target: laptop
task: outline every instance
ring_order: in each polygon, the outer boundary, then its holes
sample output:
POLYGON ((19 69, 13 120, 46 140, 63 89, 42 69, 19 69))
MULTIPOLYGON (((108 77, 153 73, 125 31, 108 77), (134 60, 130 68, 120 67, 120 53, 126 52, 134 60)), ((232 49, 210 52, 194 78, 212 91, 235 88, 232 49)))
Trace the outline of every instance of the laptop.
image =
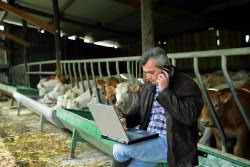
POLYGON ((159 136, 159 134, 145 131, 146 130, 137 129, 133 128, 129 128, 126 130, 124 129, 116 112, 113 106, 99 103, 91 103, 87 104, 92 115, 95 121, 97 126, 101 132, 102 134, 102 138, 115 141, 121 143, 127 144, 131 144, 151 139, 155 138, 159 136))

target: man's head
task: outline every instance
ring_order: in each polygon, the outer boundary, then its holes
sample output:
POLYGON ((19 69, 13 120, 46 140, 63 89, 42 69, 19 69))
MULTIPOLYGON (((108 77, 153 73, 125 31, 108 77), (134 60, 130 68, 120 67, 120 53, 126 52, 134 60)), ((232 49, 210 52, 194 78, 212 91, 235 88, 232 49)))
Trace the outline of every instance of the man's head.
POLYGON ((145 75, 145 79, 153 84, 155 84, 159 74, 162 72, 162 68, 171 65, 169 58, 168 59, 167 54, 164 49, 163 49, 159 47, 153 47, 155 48, 151 48, 141 57, 140 61, 142 65, 143 70, 145 75))

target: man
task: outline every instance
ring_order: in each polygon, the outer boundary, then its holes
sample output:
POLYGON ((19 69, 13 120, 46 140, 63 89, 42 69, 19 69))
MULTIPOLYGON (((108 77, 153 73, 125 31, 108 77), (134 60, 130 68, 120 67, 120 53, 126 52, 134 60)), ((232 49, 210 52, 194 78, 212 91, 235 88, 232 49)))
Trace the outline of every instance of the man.
POLYGON ((172 67, 165 51, 159 47, 155 47, 148 50, 141 58, 141 62, 147 83, 144 84, 140 90, 138 102, 132 107, 130 112, 121 119, 125 127, 131 128, 139 125, 139 128, 152 132, 160 133, 158 138, 130 145, 120 144, 114 144, 113 151, 114 160, 112 165, 122 167, 120 166, 143 167, 152 167, 162 162, 167 162, 169 167, 190 167, 198 164, 197 145, 197 137, 198 133, 197 128, 197 121, 203 106, 202 94, 199 88, 191 78, 184 74, 177 71, 173 65, 172 67))

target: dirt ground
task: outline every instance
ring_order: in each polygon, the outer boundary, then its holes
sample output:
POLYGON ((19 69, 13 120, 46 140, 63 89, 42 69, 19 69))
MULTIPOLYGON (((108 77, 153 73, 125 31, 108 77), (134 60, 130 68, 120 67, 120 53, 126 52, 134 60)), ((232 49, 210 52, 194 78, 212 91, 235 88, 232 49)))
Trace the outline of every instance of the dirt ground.
POLYGON ((60 130, 62 129, 57 128, 51 124, 46 123, 43 132, 40 131, 40 119, 38 115, 26 108, 22 108, 20 116, 17 116, 17 110, 16 103, 12 106, 10 106, 10 99, 0 101, 0 166, 3 167, 55 167, 59 166, 62 167, 96 167, 111 166, 111 158, 102 152, 96 149, 91 145, 86 142, 82 142, 77 144, 76 153, 75 152, 76 159, 69 159, 70 151, 71 132, 60 130))

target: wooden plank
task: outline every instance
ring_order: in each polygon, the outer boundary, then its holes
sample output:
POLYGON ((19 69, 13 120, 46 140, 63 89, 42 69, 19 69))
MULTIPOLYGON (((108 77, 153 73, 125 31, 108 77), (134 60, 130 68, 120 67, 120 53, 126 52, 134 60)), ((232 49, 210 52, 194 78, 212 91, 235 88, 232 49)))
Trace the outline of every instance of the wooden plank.
POLYGON ((10 54, 14 52, 13 51, 6 47, 2 45, 0 45, 0 49, 1 49, 5 51, 10 54))
POLYGON ((10 39, 26 47, 30 47, 31 46, 30 43, 22 39, 11 34, 7 32, 3 31, 0 30, 0 35, 5 36, 5 37, 10 39))
POLYGON ((45 22, 34 17, 28 13, 23 10, 22 10, 18 8, 8 4, 1 1, 0 2, 0 8, 7 11, 12 13, 20 17, 30 23, 49 32, 54 33, 55 33, 55 27, 51 25, 50 25, 45 22))

